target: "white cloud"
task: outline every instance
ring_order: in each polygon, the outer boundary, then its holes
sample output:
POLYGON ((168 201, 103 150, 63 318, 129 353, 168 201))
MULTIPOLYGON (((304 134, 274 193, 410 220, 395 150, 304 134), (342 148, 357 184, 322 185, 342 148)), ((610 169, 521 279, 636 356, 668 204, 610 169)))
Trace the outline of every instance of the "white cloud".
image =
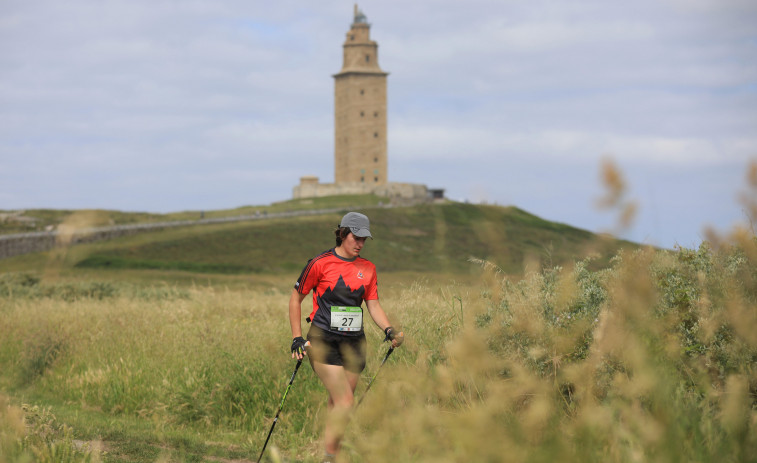
POLYGON ((571 159, 583 162, 597 162, 604 156, 610 155, 618 160, 635 164, 644 164, 652 167, 682 164, 703 166, 717 164, 746 163, 757 155, 757 137, 733 139, 714 139, 702 137, 644 136, 613 133, 554 129, 520 133, 471 127, 439 126, 416 126, 400 123, 392 133, 390 148, 393 154, 407 162, 411 160, 420 162, 461 159, 495 164, 509 158, 524 156, 549 162, 558 159, 571 159))
MULTIPOLYGON (((396 179, 434 182, 461 197, 473 192, 494 202, 510 198, 543 214, 559 214, 588 199, 586 189, 597 182, 592 167, 606 154, 654 179, 648 172, 689 169, 690 182, 721 188, 757 151, 754 129, 757 124, 757 3, 749 0, 642 1, 633 3, 537 0, 530 2, 490 0, 415 2, 364 0, 359 3, 372 25, 372 37, 379 42, 381 66, 389 72, 389 164, 396 179), (709 183, 700 176, 722 168, 721 183, 709 183)), ((184 198, 204 207, 285 199, 301 175, 314 174, 328 182, 333 172, 333 75, 341 66, 342 48, 353 5, 333 0, 311 3, 289 0, 273 3, 224 0, 218 2, 73 0, 65 3, 41 0, 36 2, 4 2, 0 21, 0 208, 99 205, 135 210, 153 207, 166 211, 191 208, 184 198), (207 180, 202 196, 193 192, 200 178, 207 180)), ((727 221, 713 205, 695 213, 727 221)), ((597 221, 576 208, 575 217, 590 227, 597 221)))

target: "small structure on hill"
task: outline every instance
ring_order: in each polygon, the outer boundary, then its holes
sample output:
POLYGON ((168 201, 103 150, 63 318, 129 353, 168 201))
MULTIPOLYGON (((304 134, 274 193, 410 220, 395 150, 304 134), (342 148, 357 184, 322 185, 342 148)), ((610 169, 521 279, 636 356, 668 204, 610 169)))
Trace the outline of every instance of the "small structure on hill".
POLYGON ((419 184, 388 182, 387 129, 387 73, 380 68, 378 62, 378 44, 370 38, 370 25, 364 15, 355 4, 354 18, 343 45, 343 65, 341 70, 333 76, 335 80, 335 156, 334 184, 320 183, 317 176, 303 176, 293 191, 294 198, 320 197, 347 194, 375 194, 397 200, 423 201, 443 198, 443 190, 437 189, 432 192, 424 185, 419 184))

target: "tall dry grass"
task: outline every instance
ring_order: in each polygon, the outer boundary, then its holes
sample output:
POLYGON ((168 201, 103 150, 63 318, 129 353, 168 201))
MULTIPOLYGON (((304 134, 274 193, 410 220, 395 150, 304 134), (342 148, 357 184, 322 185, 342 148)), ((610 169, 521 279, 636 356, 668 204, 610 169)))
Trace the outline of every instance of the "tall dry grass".
MULTIPOLYGON (((570 268, 543 269, 515 282, 488 266, 493 285, 481 290, 480 298, 462 302, 464 316, 454 333, 439 331, 445 320, 435 314, 442 305, 424 310, 427 320, 416 358, 394 366, 358 415, 350 436, 350 461, 379 462, 399 461, 436 462, 574 461, 619 462, 652 461, 755 461, 757 454, 757 249, 754 237, 737 234, 731 245, 712 250, 706 242, 697 250, 657 251, 650 249, 615 257, 613 268, 592 273, 583 261, 570 268)), ((423 296, 413 303, 424 308, 423 296)))
MULTIPOLYGON (((650 461, 754 461, 757 454, 757 370, 757 248, 753 235, 741 232, 695 250, 663 251, 648 249, 615 257, 612 268, 594 272, 585 260, 569 268, 543 268, 514 279, 484 261, 477 284, 444 282, 429 278, 382 288, 382 304, 406 333, 407 342, 392 355, 349 426, 341 461, 365 462, 650 461)), ((256 459, 292 370, 284 290, 228 290, 211 287, 157 289, 89 282, 80 285, 48 284, 32 276, 5 276, 0 285, 0 389, 9 394, 33 395, 43 408, 49 404, 102 417, 102 428, 136 421, 147 428, 164 461, 182 461, 187 454, 166 453, 175 443, 167 437, 181 431, 205 443, 192 458, 203 458, 215 445, 234 449, 234 459, 256 459)), ((281 455, 284 461, 319 461, 326 394, 308 366, 301 368, 271 441, 269 455, 281 455)), ((3 418, 0 431, 3 452, 24 441, 38 432, 13 418, 3 418)), ((369 366, 357 393, 360 396, 386 350, 377 329, 369 328, 369 366)), ((74 421, 52 441, 97 441, 104 436, 87 426, 86 436, 74 421)), ((17 406, 6 403, 5 417, 24 415, 17 406)))

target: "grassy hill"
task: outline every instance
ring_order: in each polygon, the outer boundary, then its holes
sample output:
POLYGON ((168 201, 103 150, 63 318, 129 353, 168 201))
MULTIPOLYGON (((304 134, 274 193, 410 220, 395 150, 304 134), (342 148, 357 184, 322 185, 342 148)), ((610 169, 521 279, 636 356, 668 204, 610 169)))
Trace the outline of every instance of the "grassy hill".
POLYGON ((11 234, 43 231, 59 225, 75 214, 85 217, 88 227, 100 227, 114 225, 125 225, 175 221, 194 220, 200 218, 219 218, 268 213, 339 207, 347 205, 361 207, 372 207, 380 205, 387 199, 372 195, 344 195, 323 198, 301 199, 278 202, 268 205, 248 205, 235 208, 208 211, 192 210, 169 213, 165 214, 98 209, 88 210, 44 209, 8 210, 0 210, 0 234, 11 234))
MULTIPOLYGON (((517 208, 456 203, 428 204, 409 207, 380 208, 376 197, 345 197, 332 199, 288 201, 270 206, 263 211, 335 207, 350 204, 369 215, 375 240, 369 240, 362 255, 373 261, 382 272, 423 272, 457 274, 469 274, 474 267, 469 258, 488 260, 509 273, 520 273, 526 262, 554 265, 566 264, 593 254, 599 255, 594 265, 603 266, 620 246, 634 247, 634 244, 598 236, 587 231, 542 219, 517 208)), ((54 259, 59 267, 71 272, 102 271, 121 269, 185 272, 222 275, 268 274, 297 273, 309 258, 334 246, 333 230, 344 212, 329 214, 166 229, 108 241, 71 247, 63 255, 60 250, 50 253, 18 257, 0 261, 0 271, 27 270, 43 270, 54 259)), ((206 213, 215 216, 249 213, 250 209, 206 213)))

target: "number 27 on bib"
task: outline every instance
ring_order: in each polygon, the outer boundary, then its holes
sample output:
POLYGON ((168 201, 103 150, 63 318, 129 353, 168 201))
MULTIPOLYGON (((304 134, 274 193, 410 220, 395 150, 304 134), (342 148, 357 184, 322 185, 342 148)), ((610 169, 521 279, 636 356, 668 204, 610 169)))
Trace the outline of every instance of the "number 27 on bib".
POLYGON ((362 319, 363 313, 361 307, 349 307, 331 306, 331 329, 339 331, 360 331, 362 328, 362 319))

